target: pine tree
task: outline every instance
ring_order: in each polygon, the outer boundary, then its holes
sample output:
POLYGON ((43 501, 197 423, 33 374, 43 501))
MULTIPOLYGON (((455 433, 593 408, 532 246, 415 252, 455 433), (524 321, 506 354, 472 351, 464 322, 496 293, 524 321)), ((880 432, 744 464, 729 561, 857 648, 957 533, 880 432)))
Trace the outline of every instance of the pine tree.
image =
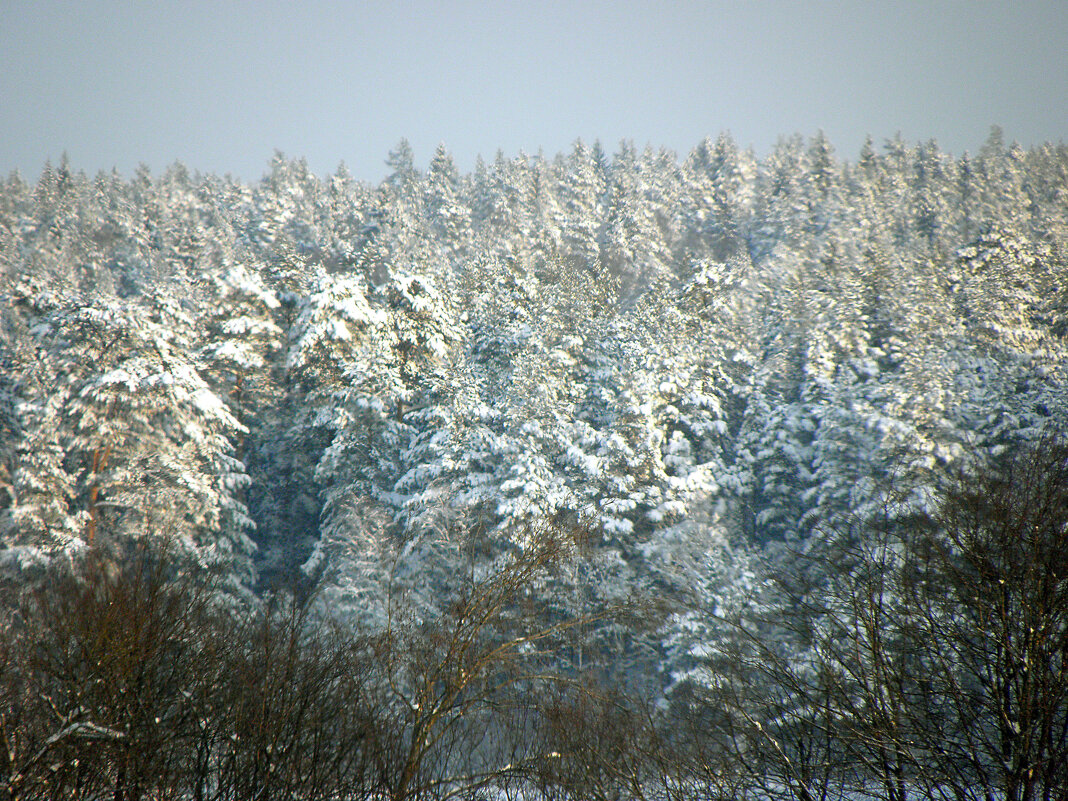
POLYGON ((27 406, 24 456, 17 469, 26 506, 16 510, 17 538, 37 540, 33 544, 46 548, 76 539, 90 546, 99 538, 170 539, 191 558, 223 569, 241 585, 251 581, 251 521, 239 496, 248 480, 242 463, 233 456, 231 438, 245 430, 198 374, 190 358, 172 346, 161 327, 146 318, 143 307, 58 296, 38 306, 34 330, 41 359, 54 366, 55 383, 27 406))
POLYGON ((470 211, 464 204, 460 195, 459 176, 452 158, 443 144, 439 144, 431 161, 426 180, 426 192, 423 209, 429 228, 445 253, 460 256, 467 251, 470 232, 470 211))

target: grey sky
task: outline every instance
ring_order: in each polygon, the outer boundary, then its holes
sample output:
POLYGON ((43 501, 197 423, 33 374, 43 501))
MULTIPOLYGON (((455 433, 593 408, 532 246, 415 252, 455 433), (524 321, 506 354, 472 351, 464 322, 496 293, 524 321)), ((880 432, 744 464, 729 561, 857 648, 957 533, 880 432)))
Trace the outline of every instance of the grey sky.
POLYGON ((741 144, 765 153, 779 135, 824 130, 841 155, 853 159, 868 132, 880 143, 898 132, 909 141, 933 138, 953 153, 977 149, 994 123, 1023 145, 1068 140, 1068 0, 860 2, 750 0, 570 2, 318 2, 219 2, 0 0, 0 175, 15 169, 34 179, 45 161, 67 151, 73 166, 91 173, 115 167, 128 175, 140 161, 158 172, 176 159, 197 170, 259 179, 275 149, 306 158, 315 173, 329 173, 343 160, 355 177, 377 182, 386 172, 384 158, 401 137, 409 138, 421 167, 443 141, 464 171, 472 167, 476 154, 567 151, 576 138, 599 139, 612 152, 621 138, 687 152, 704 136, 728 129, 741 144))

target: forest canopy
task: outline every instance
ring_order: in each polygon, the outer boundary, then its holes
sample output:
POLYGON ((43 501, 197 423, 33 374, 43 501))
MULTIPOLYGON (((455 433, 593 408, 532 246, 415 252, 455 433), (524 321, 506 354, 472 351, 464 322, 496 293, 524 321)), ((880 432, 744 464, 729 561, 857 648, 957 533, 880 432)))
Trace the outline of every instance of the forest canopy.
POLYGON ((1022 148, 994 131, 976 155, 950 156, 933 142, 866 144, 856 160, 840 159, 824 136, 785 138, 763 159, 720 134, 685 154, 577 141, 567 154, 498 156, 462 175, 443 145, 422 171, 404 140, 389 155, 390 177, 373 187, 340 170, 322 179, 280 152, 254 185, 186 169, 87 176, 66 161, 46 165, 35 185, 12 173, 0 185, 0 581, 4 593, 0 693, 19 714, 0 718, 5 789, 76 786, 134 799, 132 776, 228 797, 272 791, 302 797, 443 798, 513 781, 557 798, 736 796, 811 798, 855 792, 902 801, 913 791, 1024 799, 1054 792, 1066 763, 1064 426, 1068 420, 1068 146, 1022 148), (236 739, 254 729, 260 738, 286 731, 288 762, 236 739), (128 703, 127 682, 153 690, 143 707, 128 703), (268 713, 272 696, 294 703, 268 713))
MULTIPOLYGON (((825 136, 784 138, 764 159, 738 147, 727 134, 705 140, 683 157, 622 142, 614 154, 580 141, 556 157, 502 154, 462 175, 443 145, 422 171, 404 140, 389 155, 390 176, 376 187, 354 180, 343 167, 324 179, 279 152, 261 182, 247 184, 174 165, 161 175, 83 174, 66 161, 46 165, 35 185, 12 173, 0 187, 0 312, 0 554, 6 571, 30 570, 101 540, 167 539, 194 561, 224 572, 233 593, 320 585, 319 600, 337 616, 382 623, 387 584, 401 582, 429 611, 458 560, 493 561, 528 548, 546 522, 573 532, 571 572, 541 589, 572 614, 639 593, 716 605, 751 603, 761 584, 761 568, 886 508, 888 484, 916 486, 899 510, 924 505, 924 485, 960 466, 964 454, 997 456, 1064 424, 1068 237, 1068 148, 1053 144, 1025 150, 994 131, 977 154, 952 157, 932 142, 867 144, 855 160, 840 159, 825 136)), ((681 615, 635 658, 655 663, 663 686, 671 686, 707 633, 681 615)))

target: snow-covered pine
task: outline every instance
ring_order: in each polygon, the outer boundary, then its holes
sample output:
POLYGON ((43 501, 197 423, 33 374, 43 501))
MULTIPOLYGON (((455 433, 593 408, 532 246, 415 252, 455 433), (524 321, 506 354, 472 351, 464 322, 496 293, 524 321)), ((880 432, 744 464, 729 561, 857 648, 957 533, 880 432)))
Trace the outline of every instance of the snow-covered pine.
POLYGON ((251 529, 255 527, 241 498, 248 480, 243 464, 233 456, 232 438, 245 430, 196 370, 190 355, 172 346, 168 333, 149 319, 145 308, 116 299, 94 299, 58 294, 38 299, 32 329, 39 366, 53 371, 54 380, 41 383, 37 393, 26 400, 22 452, 17 464, 19 499, 10 518, 15 538, 48 550, 74 543, 90 545, 99 538, 144 538, 171 542, 181 553, 233 576, 240 587, 253 580, 251 529))
MULTIPOLYGON (((463 176, 442 146, 422 173, 407 141, 388 154, 389 178, 374 187, 341 171, 322 180, 301 160, 275 155, 263 180, 250 185, 173 166, 157 177, 143 166, 128 180, 113 172, 90 179, 65 162, 47 166, 35 184, 13 176, 0 184, 0 289, 4 303, 0 517, 4 541, 58 548, 83 541, 90 525, 133 529, 167 515, 202 548, 228 540, 241 552, 241 514, 257 522, 257 564, 276 581, 293 580, 303 562, 353 615, 373 608, 388 563, 402 556, 412 577, 425 565, 429 588, 454 555, 428 532, 480 543, 489 566, 547 518, 577 532, 570 575, 540 589, 576 609, 630 587, 665 588, 701 574, 744 583, 730 566, 757 566, 881 508, 884 479, 944 472, 970 447, 1004 449, 1066 419, 1064 268, 1068 251, 1068 150, 1055 144, 1024 150, 995 131, 977 155, 953 157, 931 142, 868 142, 854 162, 835 152, 825 135, 785 137, 766 157, 742 150, 724 133, 681 155, 624 143, 614 155, 580 140, 560 156, 498 154, 463 176), (703 566, 688 555, 697 542, 712 554, 703 566)), ((692 648, 677 631, 661 644, 650 634, 639 648, 682 654, 692 648)), ((717 636, 706 624, 691 642, 717 636)))

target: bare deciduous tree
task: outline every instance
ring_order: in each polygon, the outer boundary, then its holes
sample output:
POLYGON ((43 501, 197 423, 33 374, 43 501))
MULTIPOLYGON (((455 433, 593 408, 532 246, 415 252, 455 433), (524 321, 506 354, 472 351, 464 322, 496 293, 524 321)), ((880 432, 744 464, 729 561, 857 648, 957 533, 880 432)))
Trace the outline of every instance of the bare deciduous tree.
POLYGON ((723 621, 738 632, 736 651, 718 665, 717 679, 699 709, 725 722, 709 746, 757 778, 760 793, 783 794, 805 801, 863 793, 891 801, 904 801, 912 795, 968 800, 1045 801, 1068 798, 1068 527, 1068 443, 1051 436, 1030 447, 976 464, 933 489, 929 508, 905 515, 891 502, 883 519, 843 533, 797 562, 783 583, 783 614, 774 621, 723 621), (798 579, 815 565, 816 582, 798 579), (715 716, 713 705, 727 714, 715 716))
POLYGON ((546 529, 529 538, 530 547, 517 551, 488 570, 474 570, 456 577, 451 597, 439 614, 426 617, 406 608, 400 598, 391 602, 388 625, 377 640, 375 655, 380 680, 375 748, 381 789, 392 801, 465 795, 487 785, 521 781, 543 758, 535 732, 539 708, 534 699, 553 687, 574 683, 576 677, 560 664, 559 654, 566 650, 565 633, 596 618, 609 616, 615 609, 579 618, 551 619, 532 590, 541 578, 554 569, 566 550, 559 533, 546 529))

